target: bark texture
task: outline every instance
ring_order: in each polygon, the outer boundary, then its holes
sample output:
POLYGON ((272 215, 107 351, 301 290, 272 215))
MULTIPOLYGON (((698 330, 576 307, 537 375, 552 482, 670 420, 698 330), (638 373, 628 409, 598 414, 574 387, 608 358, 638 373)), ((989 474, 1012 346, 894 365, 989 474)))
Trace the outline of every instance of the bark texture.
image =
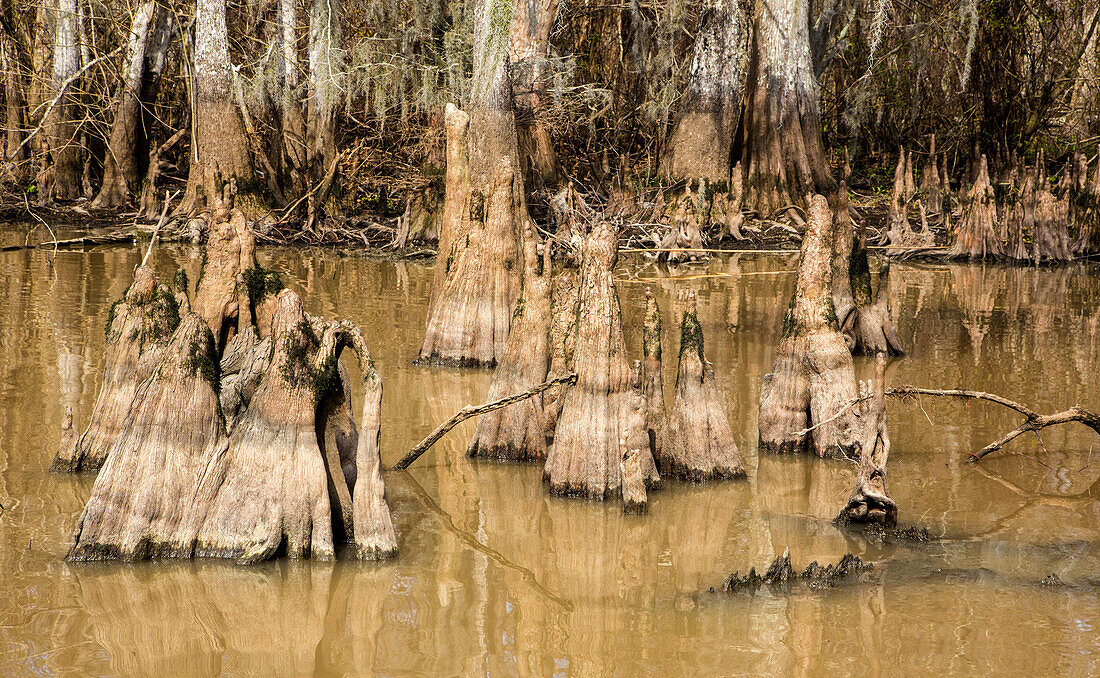
POLYGON ((875 379, 870 383, 861 383, 861 397, 867 398, 860 403, 861 434, 860 453, 856 481, 848 502, 837 517, 837 523, 872 523, 891 526, 897 523, 897 507, 887 488, 886 469, 890 448, 890 442, 887 429, 885 398, 885 378, 886 358, 883 353, 878 353, 876 359, 875 379))
POLYGON ((1090 182, 1088 175, 1088 164, 1083 155, 1079 155, 1076 183, 1076 189, 1072 191, 1072 202, 1074 224, 1077 232, 1077 236, 1074 243, 1074 252, 1079 255, 1089 255, 1100 252, 1100 156, 1090 182))
POLYGON ((662 326, 660 309, 651 289, 647 287, 645 292, 646 298, 646 307, 643 331, 643 388, 647 403, 646 422, 650 448, 657 464, 662 471, 666 468, 669 461, 666 457, 668 446, 668 417, 664 398, 662 368, 662 326))
MULTIPOLYGON (((640 436, 646 437, 644 418, 622 416, 636 392, 631 383, 631 371, 625 351, 620 309, 612 278, 612 272, 617 256, 617 235, 609 222, 601 221, 594 225, 585 242, 581 265, 576 323, 576 340, 571 367, 578 380, 566 390, 552 448, 547 457, 545 473, 552 493, 602 499, 620 492, 623 484, 621 439, 630 444, 640 436)), ((656 482, 658 477, 648 448, 641 462, 647 470, 644 475, 647 482, 656 482)))
POLYGON ((977 176, 967 194, 962 217, 956 231, 956 241, 949 253, 950 257, 960 259, 977 259, 1000 258, 1004 255, 998 232, 995 195, 989 179, 987 158, 982 154, 977 176))
POLYGON ((138 143, 141 130, 141 96, 142 84, 145 73, 145 52, 156 4, 151 1, 139 6, 133 16, 129 36, 126 67, 119 89, 110 138, 104 159, 104 175, 100 190, 90 205, 95 208, 114 207, 126 204, 139 189, 138 152, 138 143))
POLYGON ((790 205, 807 206, 815 193, 831 194, 837 188, 827 166, 822 143, 819 116, 819 94, 810 52, 808 0, 760 0, 756 3, 753 54, 743 125, 743 150, 745 205, 767 216, 790 205))
MULTIPOLYGON (((576 335, 578 291, 577 271, 570 269, 565 269, 554 278, 551 304, 552 318, 549 342, 550 360, 548 379, 558 378, 569 373, 575 347, 576 335)), ((547 390, 543 396, 543 415, 545 434, 548 444, 553 442, 567 386, 559 385, 547 390)))
POLYGON ((552 187, 557 183, 556 155, 549 130, 542 116, 542 100, 545 95, 550 35, 558 14, 559 0, 519 0, 516 4, 510 35, 510 66, 515 108, 519 155, 528 188, 534 190, 552 187))
POLYGON ((226 20, 226 0, 198 0, 195 17, 193 80, 194 100, 192 110, 193 129, 191 163, 186 194, 180 207, 183 212, 199 209, 218 194, 226 183, 235 180, 240 193, 239 206, 249 218, 258 217, 263 211, 263 201, 254 173, 244 123, 234 99, 226 20))
POLYGON ((3 163, 0 167, 0 182, 22 183, 26 174, 26 152, 22 145, 25 124, 21 78, 17 62, 18 54, 16 42, 9 35, 0 35, 0 76, 3 80, 5 108, 4 127, 4 152, 3 163))
POLYGON ((137 270, 134 281, 121 300, 112 307, 107 323, 105 360, 101 387, 86 430, 78 437, 62 436, 71 440, 58 453, 51 466, 52 471, 98 471, 108 457, 108 452, 121 430, 139 386, 157 366, 173 332, 179 324, 179 304, 165 285, 158 285, 151 267, 142 266, 137 270))
POLYGON ((519 166, 512 88, 508 75, 510 34, 514 9, 511 0, 478 0, 474 12, 474 66, 470 87, 469 114, 465 118, 449 106, 447 110, 448 156, 447 184, 437 266, 443 266, 441 285, 438 271, 429 308, 427 326, 419 360, 452 365, 495 365, 504 353, 512 311, 521 289, 521 236, 528 218, 525 202, 523 176, 519 166))
MULTIPOLYGON (((921 229, 914 228, 909 219, 908 210, 915 191, 912 174, 911 154, 901 147, 895 172, 888 215, 887 234, 887 241, 890 245, 903 248, 920 248, 934 245, 934 236, 927 226, 921 213, 921 229)), ((918 201, 918 206, 923 204, 918 201)))
POLYGON ((234 208, 232 195, 227 190, 225 199, 218 199, 217 204, 207 219, 207 240, 204 252, 204 259, 192 306, 193 310, 206 320, 218 343, 219 350, 224 350, 229 341, 252 323, 250 302, 244 276, 245 272, 256 267, 254 236, 243 212, 234 208))
POLYGON ((662 473, 697 482, 726 478, 744 478, 746 474, 717 388, 712 368, 705 358, 703 332, 697 316, 695 292, 691 292, 682 318, 679 363, 674 403, 669 418, 667 451, 662 460, 667 460, 667 468, 662 464, 662 473))
POLYGON ((688 80, 682 98, 681 107, 662 159, 663 173, 668 180, 677 181, 703 178, 714 184, 721 193, 728 190, 731 166, 731 153, 748 69, 750 25, 739 0, 712 0, 703 9, 699 19, 688 80))
POLYGON ((40 202, 46 203, 56 200, 74 200, 82 195, 82 152, 78 121, 79 113, 79 100, 74 90, 72 79, 76 77, 80 67, 80 31, 77 0, 56 0, 53 27, 52 71, 44 97, 48 101, 56 98, 57 102, 45 121, 46 139, 50 162, 38 178, 40 202))
POLYGON ((820 457, 851 456, 858 445, 858 428, 854 413, 837 414, 857 393, 852 357, 840 332, 830 293, 832 252, 835 241, 833 230, 834 221, 824 196, 814 196, 809 213, 809 227, 803 243, 795 291, 784 321, 783 334, 778 347, 772 373, 765 376, 761 390, 759 417, 760 449, 767 452, 795 452, 810 448, 820 457))
MULTIPOLYGON (((525 391, 546 381, 549 364, 551 249, 547 244, 540 266, 535 233, 528 227, 524 244, 524 288, 513 313, 512 326, 505 350, 494 372, 486 402, 497 400, 508 395, 525 391)), ((539 460, 545 458, 545 427, 543 415, 543 395, 539 394, 513 405, 482 415, 467 452, 468 456, 513 461, 539 460)))
MULTIPOLYGON (((220 468, 204 477, 202 491, 212 498, 198 534, 195 555, 236 558, 248 563, 273 557, 284 546, 288 556, 330 559, 334 556, 333 519, 348 534, 355 534, 353 500, 336 450, 322 450, 317 434, 318 409, 333 388, 338 387, 338 352, 356 334, 344 324, 307 317, 298 296, 288 289, 278 295, 273 324, 274 351, 270 367, 229 440, 220 468), (334 505, 340 515, 333 516, 334 505)), ((364 421, 377 422, 376 407, 377 393, 368 393, 364 421)), ((371 433, 377 442, 377 431, 365 430, 359 437, 360 453, 369 458, 371 433)), ((361 357, 361 364, 369 367, 369 357, 361 357)), ((369 379, 378 377, 373 371, 365 373, 369 379)), ((380 480, 370 472, 365 478, 380 480)))
POLYGON ((68 560, 133 559, 191 556, 203 504, 197 493, 207 468, 215 468, 227 439, 218 399, 218 357, 212 333, 200 317, 192 313, 182 321, 152 375, 142 383, 103 468, 75 530, 68 560))

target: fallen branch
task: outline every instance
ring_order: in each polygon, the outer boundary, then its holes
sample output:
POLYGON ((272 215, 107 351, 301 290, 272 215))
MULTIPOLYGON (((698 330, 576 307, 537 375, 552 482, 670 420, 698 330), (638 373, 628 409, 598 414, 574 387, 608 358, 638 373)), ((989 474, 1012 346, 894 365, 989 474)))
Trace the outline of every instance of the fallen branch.
POLYGON ((48 247, 56 248, 63 246, 113 244, 132 241, 134 237, 130 232, 117 231, 106 235, 96 236, 87 236, 63 240, 54 240, 31 244, 19 244, 0 247, 1 252, 48 247))
POLYGON ((577 376, 574 372, 560 377, 550 380, 521 393, 511 395, 492 402, 477 406, 466 405, 449 419, 434 430, 425 438, 408 452, 398 463, 393 466, 393 470, 404 470, 452 428, 466 419, 498 409, 534 396, 558 384, 573 383, 577 376))
POLYGON ((1025 421, 1016 428, 980 450, 970 455, 970 461, 978 461, 990 453, 998 450, 1012 440, 1029 431, 1037 432, 1046 427, 1072 422, 1080 422, 1100 434, 1100 416, 1076 405, 1065 411, 1047 415, 1042 415, 1019 403, 995 394, 961 389, 928 389, 909 386, 899 386, 888 390, 886 394, 895 397, 909 397, 915 395, 924 395, 983 400, 996 403, 1014 410, 1025 417, 1025 421))

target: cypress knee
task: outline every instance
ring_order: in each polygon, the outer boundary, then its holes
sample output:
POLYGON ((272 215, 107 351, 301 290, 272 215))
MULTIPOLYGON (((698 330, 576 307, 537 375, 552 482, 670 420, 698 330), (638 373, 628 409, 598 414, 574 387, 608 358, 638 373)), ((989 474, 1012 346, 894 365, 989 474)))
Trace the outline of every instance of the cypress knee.
POLYGON ((667 449, 663 461, 667 461, 667 468, 662 465, 662 471, 684 479, 699 482, 721 478, 744 478, 746 474, 715 382, 713 371, 705 358, 703 332, 697 316, 695 292, 691 292, 682 318, 680 351, 675 400, 669 418, 667 449))
POLYGON ((179 322, 179 304, 166 286, 158 284, 153 270, 145 265, 137 269, 134 281, 121 300, 112 306, 107 322, 105 359, 102 384, 87 429, 78 437, 63 436, 70 442, 61 448, 51 466, 52 471, 98 471, 106 459, 110 447, 119 433, 139 385, 152 373, 179 322))
POLYGON ((778 347, 772 373, 765 376, 762 387, 759 414, 760 449, 769 452, 803 451, 808 446, 819 456, 850 456, 858 444, 855 414, 850 411, 837 415, 844 405, 856 397, 857 391, 852 358, 838 325, 830 293, 832 248, 834 244, 833 221, 826 199, 819 195, 812 198, 808 231, 803 243, 795 291, 784 321, 783 334, 778 347), (809 437, 803 431, 812 425, 818 425, 809 437))

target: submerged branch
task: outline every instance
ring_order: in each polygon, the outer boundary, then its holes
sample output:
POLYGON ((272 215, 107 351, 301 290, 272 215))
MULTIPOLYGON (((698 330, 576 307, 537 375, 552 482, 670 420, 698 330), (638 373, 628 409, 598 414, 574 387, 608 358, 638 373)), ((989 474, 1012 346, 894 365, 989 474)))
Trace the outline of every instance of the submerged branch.
POLYGON ((501 399, 475 407, 468 405, 457 412, 449 419, 434 430, 425 438, 408 452, 398 463, 393 466, 393 470, 404 470, 453 427, 469 418, 495 410, 530 398, 558 384, 572 384, 576 379, 576 373, 569 374, 550 380, 521 393, 511 395, 501 399))

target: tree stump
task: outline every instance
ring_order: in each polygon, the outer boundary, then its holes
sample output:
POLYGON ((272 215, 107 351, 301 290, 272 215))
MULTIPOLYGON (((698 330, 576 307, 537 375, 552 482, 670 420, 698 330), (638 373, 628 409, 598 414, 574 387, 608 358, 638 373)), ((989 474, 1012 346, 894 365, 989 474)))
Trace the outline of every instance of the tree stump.
POLYGON ((859 462, 855 484, 849 500, 836 519, 840 523, 873 523, 892 527, 897 521, 897 507, 888 490, 886 479, 886 466, 890 449, 890 442, 887 429, 885 402, 885 354, 877 353, 874 382, 866 384, 861 383, 861 397, 868 398, 860 403, 861 435, 859 462))
MULTIPOLYGON (((516 304, 507 345, 493 376, 486 402, 493 401, 514 393, 523 392, 546 381, 549 362, 551 249, 547 242, 541 262, 541 272, 534 229, 528 226, 525 233, 524 252, 525 267, 523 292, 516 304)), ((477 429, 467 451, 468 456, 513 461, 539 460, 545 457, 546 443, 542 393, 520 402, 479 416, 477 429)))
POLYGON ((179 322, 179 305, 169 288, 158 284, 153 270, 145 265, 137 269, 134 281, 122 298, 112 306, 107 322, 105 359, 101 388, 86 429, 80 437, 62 436, 70 441, 60 449, 51 466, 52 471, 98 471, 106 459, 110 448, 121 429, 139 385, 152 373, 179 322))
MULTIPOLYGON (((566 390, 552 448, 548 452, 545 474, 553 494, 584 496, 601 500, 620 491, 623 485, 620 440, 630 444, 640 435, 645 436, 644 417, 639 421, 634 417, 622 418, 624 401, 634 394, 621 325, 621 313, 612 278, 612 272, 617 256, 617 235, 609 222, 601 221, 594 225, 584 244, 579 281, 579 300, 576 318, 576 340, 571 366, 578 380, 566 390)), ((658 480, 650 454, 650 459, 642 459, 645 467, 654 469, 645 474, 647 483, 658 480)))
POLYGON ((989 180, 987 158, 982 154, 977 177, 968 191, 962 217, 956 230, 956 241, 948 256, 957 259, 977 259, 1000 258, 1004 255, 998 234, 995 196, 989 180))
POLYGON ((133 408, 128 412, 76 528, 68 559, 78 561, 120 558, 130 560, 165 557, 187 557, 191 556, 203 504, 197 492, 207 468, 216 468, 218 458, 225 452, 226 433, 217 395, 219 386, 218 357, 211 332, 199 315, 191 314, 184 319, 163 352, 164 357, 136 392, 133 408))
POLYGON ((668 424, 667 449, 662 458, 661 472, 695 482, 724 478, 744 478, 746 474, 716 385, 713 370, 705 358, 703 332, 697 316, 695 292, 691 292, 681 321, 681 336, 676 393, 668 424))
POLYGON ((850 456, 858 444, 857 422, 852 412, 841 412, 843 406, 855 398, 857 391, 852 358, 838 325, 830 294, 832 249, 835 241, 832 216, 824 196, 815 196, 811 202, 809 225, 802 249, 795 292, 784 321, 783 334, 778 347, 772 374, 765 375, 761 391, 759 418, 760 450, 768 452, 800 452, 809 445, 818 456, 850 456))
MULTIPOLYGON (((203 489, 212 499, 198 535, 195 553, 202 556, 227 557, 252 562, 273 557, 284 543, 288 556, 331 559, 334 554, 332 503, 340 508, 339 520, 347 534, 354 534, 352 500, 338 457, 330 450, 324 453, 318 443, 317 410, 337 384, 339 351, 349 340, 348 324, 311 319, 304 313, 300 298, 288 289, 278 294, 272 328, 274 347, 270 365, 248 407, 230 437, 220 472, 206 476, 203 489), (330 486, 339 495, 330 498, 330 486)), ((369 432, 359 436, 360 446, 368 444, 369 432)))

